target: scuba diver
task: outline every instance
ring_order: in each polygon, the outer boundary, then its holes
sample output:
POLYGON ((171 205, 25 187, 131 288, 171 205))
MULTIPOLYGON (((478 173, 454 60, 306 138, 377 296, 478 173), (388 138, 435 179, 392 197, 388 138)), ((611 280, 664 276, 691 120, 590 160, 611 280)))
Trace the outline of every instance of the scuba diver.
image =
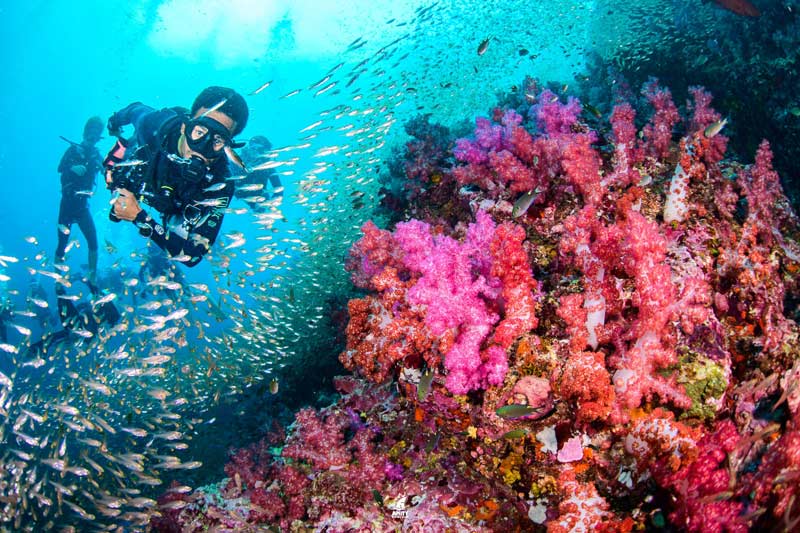
POLYGON ((40 356, 66 345, 72 346, 85 339, 92 339, 96 338, 101 328, 112 327, 119 323, 121 316, 118 310, 111 301, 104 301, 104 296, 94 301, 81 301, 76 305, 66 294, 63 286, 57 284, 56 289, 59 316, 63 329, 47 334, 40 340, 30 346, 27 350, 28 357, 40 356))
POLYGON ((61 137, 70 144, 60 161, 58 168, 61 178, 61 190, 62 194, 58 218, 58 237, 55 258, 57 263, 63 263, 71 226, 76 222, 88 243, 89 284, 96 293, 95 283, 98 255, 98 246, 95 226, 89 208, 88 199, 93 195, 96 183, 96 177, 102 166, 102 159, 95 145, 101 138, 104 122, 98 117, 94 116, 88 119, 84 127, 82 142, 77 143, 61 137))
POLYGON ((234 186, 229 180, 228 160, 244 168, 244 164, 233 149, 244 145, 232 140, 246 127, 249 111, 243 96, 229 88, 214 86, 205 89, 196 97, 190 110, 179 108, 154 109, 136 101, 110 117, 107 126, 110 134, 117 137, 117 142, 104 161, 107 186, 120 194, 114 201, 110 217, 113 221, 126 220, 134 223, 142 236, 152 241, 173 259, 191 267, 198 264, 213 244, 219 232, 225 211, 233 195, 234 186), (156 221, 140 206, 145 203, 160 213, 162 222, 156 221), (122 126, 134 125, 135 133, 131 140, 122 137, 122 126))
POLYGON ((241 179, 235 181, 235 197, 247 202, 255 212, 262 212, 266 210, 262 204, 249 200, 261 196, 274 199, 283 195, 283 187, 279 176, 274 168, 265 168, 250 170, 268 161, 267 154, 272 148, 271 142, 264 135, 257 135, 250 139, 242 152, 242 157, 249 172, 241 179), (272 186, 272 196, 267 195, 267 184, 272 186))

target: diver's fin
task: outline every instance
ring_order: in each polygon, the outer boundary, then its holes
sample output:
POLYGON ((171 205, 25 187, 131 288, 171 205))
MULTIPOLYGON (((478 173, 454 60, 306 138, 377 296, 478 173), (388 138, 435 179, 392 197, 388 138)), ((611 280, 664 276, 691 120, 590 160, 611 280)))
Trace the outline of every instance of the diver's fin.
POLYGON ((100 319, 101 323, 106 324, 113 327, 120 322, 121 314, 112 302, 106 302, 100 306, 99 310, 96 312, 96 316, 100 319))

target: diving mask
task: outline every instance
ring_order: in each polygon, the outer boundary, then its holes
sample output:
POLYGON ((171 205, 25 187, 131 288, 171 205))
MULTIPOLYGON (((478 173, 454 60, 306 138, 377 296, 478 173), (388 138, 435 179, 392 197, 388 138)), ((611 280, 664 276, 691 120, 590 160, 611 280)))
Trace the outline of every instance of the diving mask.
POLYGON ((228 129, 215 120, 205 116, 201 116, 197 118, 189 120, 186 124, 186 137, 187 143, 190 149, 211 161, 216 159, 223 154, 226 146, 236 146, 232 140, 228 129))

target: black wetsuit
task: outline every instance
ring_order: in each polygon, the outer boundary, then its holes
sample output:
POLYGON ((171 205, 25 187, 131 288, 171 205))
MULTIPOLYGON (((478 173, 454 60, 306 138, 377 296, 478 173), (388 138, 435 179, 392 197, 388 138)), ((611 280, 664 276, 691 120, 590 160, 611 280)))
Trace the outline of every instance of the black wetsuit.
POLYGON ((93 192, 96 177, 102 166, 102 159, 96 147, 83 145, 71 144, 62 157, 57 170, 61 175, 61 184, 62 194, 58 219, 59 228, 56 255, 57 260, 63 261, 66 247, 69 236, 67 232, 63 231, 63 227, 70 228, 74 222, 78 224, 87 241, 88 248, 90 253, 96 253, 98 248, 96 231, 87 201, 93 192), (71 168, 77 165, 83 165, 86 169, 82 176, 73 172, 71 168))
POLYGON ((130 124, 134 125, 137 150, 127 150, 126 158, 130 161, 143 161, 130 169, 144 173, 139 189, 132 191, 140 201, 149 204, 162 214, 162 222, 157 222, 143 210, 134 222, 139 227, 140 233, 150 239, 170 256, 188 266, 198 264, 214 242, 220 229, 224 214, 234 193, 234 186, 227 178, 231 175, 225 155, 216 160, 199 181, 192 183, 181 177, 180 165, 175 162, 181 126, 186 116, 171 108, 157 110, 137 102, 115 113, 109 120, 109 125, 117 128, 130 124), (166 202, 160 192, 166 184, 174 193, 166 202))

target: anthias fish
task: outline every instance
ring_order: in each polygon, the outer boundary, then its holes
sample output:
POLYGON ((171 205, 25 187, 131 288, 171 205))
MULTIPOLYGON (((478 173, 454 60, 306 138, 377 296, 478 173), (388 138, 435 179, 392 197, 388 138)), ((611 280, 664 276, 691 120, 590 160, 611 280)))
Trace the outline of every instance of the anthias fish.
POLYGON ((723 128, 727 123, 727 117, 717 121, 709 125, 704 131, 704 136, 707 138, 711 138, 717 135, 723 128))
POLYGON ((540 408, 522 404, 511 404, 500 407, 496 410, 496 414, 502 418, 509 419, 519 418, 531 415, 538 412, 540 408))
POLYGON ((530 207, 537 196, 541 191, 540 187, 533 190, 522 194, 515 202, 512 209, 512 217, 517 218, 525 214, 530 207))
POLYGON ((423 372, 418 385, 417 394, 418 400, 422 402, 425 400, 430 390, 434 375, 430 369, 428 369, 423 372))

